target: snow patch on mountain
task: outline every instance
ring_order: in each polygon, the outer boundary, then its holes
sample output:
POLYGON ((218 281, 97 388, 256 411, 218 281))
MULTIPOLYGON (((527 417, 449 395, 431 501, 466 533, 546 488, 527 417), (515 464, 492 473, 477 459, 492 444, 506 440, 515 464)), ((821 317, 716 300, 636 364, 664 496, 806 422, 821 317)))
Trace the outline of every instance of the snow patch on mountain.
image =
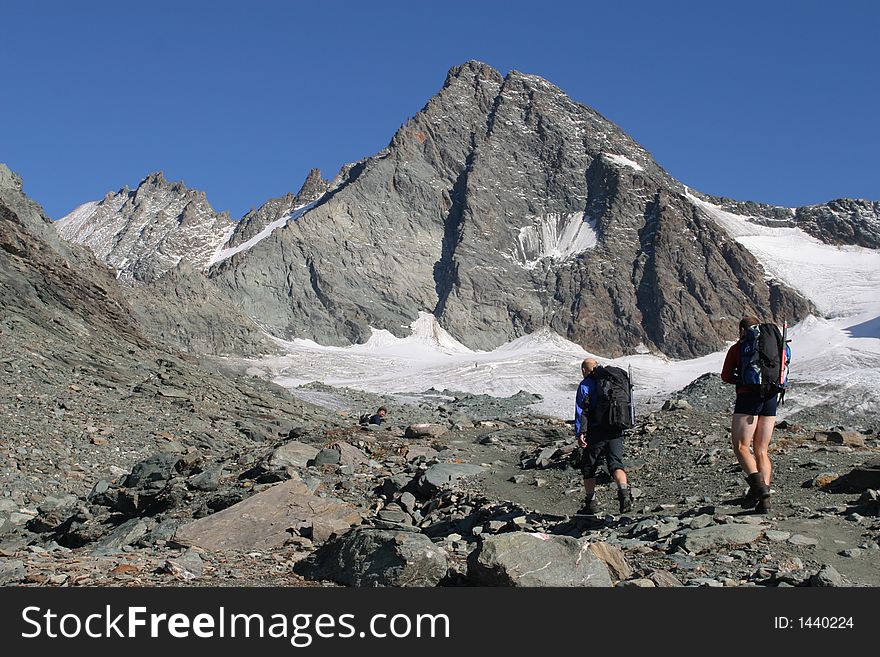
POLYGON ((811 300, 822 315, 828 318, 859 316, 865 314, 880 314, 880 251, 862 247, 829 245, 809 235, 799 228, 781 227, 770 227, 751 222, 748 217, 728 212, 688 193, 688 198, 721 226, 727 233, 750 251, 763 267, 768 276, 783 282, 811 300))
POLYGON ((559 213, 550 213, 533 218, 533 224, 520 228, 516 238, 516 245, 514 251, 514 259, 523 267, 530 270, 536 268, 542 260, 549 258, 558 262, 564 261, 596 246, 598 240, 594 221, 587 218, 583 212, 565 214, 559 213))
POLYGON ((276 229, 284 227, 291 221, 296 221, 309 210, 316 205, 317 201, 296 207, 291 212, 268 224, 256 235, 245 242, 234 247, 228 248, 225 246, 234 231, 234 227, 231 229, 223 242, 206 264, 206 268, 212 265, 227 259, 238 253, 249 250, 258 243, 270 236, 276 229))
POLYGON ((611 153, 603 152, 602 154, 605 158, 618 165, 628 167, 638 171, 644 171, 644 168, 639 164, 633 160, 625 156, 611 153))

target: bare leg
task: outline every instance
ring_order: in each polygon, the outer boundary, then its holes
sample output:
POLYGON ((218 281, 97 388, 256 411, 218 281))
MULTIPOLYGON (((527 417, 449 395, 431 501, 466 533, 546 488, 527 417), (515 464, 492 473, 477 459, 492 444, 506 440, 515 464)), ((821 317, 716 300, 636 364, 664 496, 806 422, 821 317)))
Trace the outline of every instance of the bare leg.
POLYGON ((584 482, 585 493, 588 498, 594 494, 596 483, 596 477, 591 477, 589 478, 585 476, 583 480, 584 482))
POLYGON ((771 416, 758 416, 753 438, 753 448, 756 466, 758 471, 762 473, 765 484, 769 486, 772 472, 772 466, 769 457, 769 447, 775 426, 775 417, 771 416))
POLYGON ((613 471, 612 475, 615 482, 617 483, 618 487, 628 486, 628 481, 626 473, 622 468, 618 468, 613 471))
POLYGON ((731 437, 733 449, 740 466, 747 475, 752 474, 758 471, 758 467, 755 458, 750 451, 756 431, 758 420, 757 416, 741 414, 734 414, 732 422, 731 437))

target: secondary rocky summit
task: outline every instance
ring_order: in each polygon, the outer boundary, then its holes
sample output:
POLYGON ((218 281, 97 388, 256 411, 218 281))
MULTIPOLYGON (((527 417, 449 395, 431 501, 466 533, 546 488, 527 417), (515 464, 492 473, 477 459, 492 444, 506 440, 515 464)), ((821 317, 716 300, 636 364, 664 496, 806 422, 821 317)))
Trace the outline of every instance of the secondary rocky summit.
POLYGON ((98 258, 125 278, 151 281, 184 260, 200 267, 206 266, 217 250, 230 236, 235 226, 226 213, 217 213, 210 205, 203 192, 189 189, 181 182, 168 183, 161 171, 147 176, 134 191, 126 187, 115 193, 109 193, 99 202, 86 203, 57 222, 56 226, 64 239, 87 245, 98 258))

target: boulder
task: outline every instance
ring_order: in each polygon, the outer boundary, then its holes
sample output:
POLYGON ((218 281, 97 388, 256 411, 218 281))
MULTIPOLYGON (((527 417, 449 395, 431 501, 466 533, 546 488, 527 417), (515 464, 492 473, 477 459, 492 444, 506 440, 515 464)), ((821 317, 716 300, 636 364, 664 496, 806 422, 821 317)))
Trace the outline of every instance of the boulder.
POLYGON ((163 566, 162 570, 184 581, 190 581, 199 577, 204 573, 204 563, 198 553, 191 549, 186 551, 178 557, 167 559, 163 566))
POLYGON ((267 460, 269 467, 273 469, 278 469, 286 467, 297 467, 304 468, 310 460, 314 459, 318 452, 318 449, 311 445, 295 441, 290 441, 275 449, 267 460))
POLYGON ((536 467, 541 468, 549 467, 553 462, 555 457, 559 451, 558 446, 550 446, 542 449, 538 454, 536 458, 536 467))
POLYGON ((834 431, 815 432, 814 439, 820 442, 828 442, 840 445, 845 445, 858 448, 865 448, 865 436, 859 432, 848 430, 834 431))
POLYGON ((409 439, 438 437, 444 434, 448 431, 447 427, 439 424, 412 424, 405 429, 405 437, 409 439))
POLYGON ((461 477, 478 474, 484 471, 483 467, 471 464, 449 463, 438 463, 427 468, 427 470, 418 477, 417 483, 417 487, 420 492, 428 496, 432 495, 461 477))
POLYGON ((182 461, 181 455, 173 453, 159 453, 136 464, 126 479, 124 485, 129 488, 160 487, 167 481, 179 473, 179 467, 182 461))
POLYGON ((330 448, 338 452, 339 456, 338 464, 344 466, 350 466, 354 467, 361 466, 366 466, 369 462, 369 458, 359 449, 346 442, 338 441, 330 445, 330 448))
POLYGON ((666 570, 659 569, 650 573, 649 579, 655 583, 657 587, 679 587, 683 586, 682 582, 670 572, 666 570))
POLYGON ((310 465, 320 466, 329 465, 336 465, 340 464, 340 453, 338 450, 328 447, 326 447, 318 451, 310 465))
POLYGON ((633 571, 626 561, 623 553, 620 549, 605 542, 590 543, 590 549, 594 555, 603 561, 606 565, 613 580, 626 580, 632 577, 633 571))
POLYGON ((407 447, 404 456, 407 462, 412 462, 422 458, 429 460, 436 458, 438 456, 438 452, 434 449, 425 445, 414 445, 407 447))
POLYGON ((177 530, 174 540, 183 545, 200 547, 206 550, 269 550, 282 546, 295 532, 304 535, 316 542, 327 540, 333 534, 346 532, 351 526, 361 523, 362 517, 355 508, 339 501, 313 496, 305 482, 290 480, 274 486, 223 510, 183 526, 177 530))
POLYGON ((377 528, 358 528, 328 542, 307 559, 297 563, 293 570, 310 579, 331 580, 348 586, 367 587, 434 587, 446 576, 448 565, 444 551, 436 546, 428 537, 420 533, 377 528))
POLYGON ((98 547, 109 548, 121 548, 134 543, 146 535, 148 531, 147 525, 140 518, 135 518, 125 522, 101 539, 98 543, 98 547))
POLYGON ((836 480, 833 485, 834 490, 861 492, 870 489, 880 489, 880 458, 874 458, 867 461, 836 480))
POLYGON ((215 466, 189 478, 188 485, 195 490, 206 492, 216 491, 219 487, 223 472, 222 466, 215 466))
POLYGON ((23 561, 19 560, 3 559, 0 562, 0 586, 5 586, 18 583, 25 579, 26 571, 23 561))
POLYGON ((817 587, 845 587, 846 583, 841 574, 831 565, 825 565, 815 574, 810 576, 810 586, 817 587))
POLYGON ((589 542, 584 539, 576 539, 568 536, 521 532, 513 532, 485 537, 468 559, 468 577, 476 584, 495 586, 538 587, 612 587, 612 580, 608 567, 593 551, 589 542))
POLYGON ((745 545, 755 542, 763 533, 763 527, 749 524, 727 524, 723 525, 715 525, 693 530, 686 534, 681 544, 688 552, 699 553, 730 545, 745 545))

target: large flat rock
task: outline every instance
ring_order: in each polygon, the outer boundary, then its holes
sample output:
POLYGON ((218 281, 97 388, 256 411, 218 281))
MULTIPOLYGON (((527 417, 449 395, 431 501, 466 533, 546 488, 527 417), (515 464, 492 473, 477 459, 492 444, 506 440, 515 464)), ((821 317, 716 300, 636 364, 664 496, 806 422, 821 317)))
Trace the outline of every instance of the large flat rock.
POLYGON ((474 475, 484 472, 485 468, 477 465, 464 463, 439 463, 431 466, 418 478, 418 487, 421 492, 426 495, 432 495, 445 487, 449 486, 455 481, 462 477, 474 475))
POLYGON ((468 574, 470 579, 478 584, 493 586, 537 587, 611 587, 612 582, 607 565, 594 552, 587 540, 565 536, 518 532, 512 532, 485 538, 478 549, 472 553, 468 563, 468 574))
POLYGON ((298 532, 311 532, 312 539, 318 542, 325 540, 335 533, 342 533, 363 520, 360 513, 350 505, 310 495, 307 485, 300 481, 291 480, 272 487, 221 511, 183 526, 175 534, 175 541, 188 546, 196 546, 207 550, 236 551, 268 550, 282 546, 291 536, 291 530, 298 532))
POLYGON ((319 450, 316 447, 296 441, 290 441, 275 449, 269 458, 268 463, 270 467, 276 468, 280 468, 288 466, 306 467, 309 461, 315 458, 319 450))
POLYGON ((726 525, 715 525, 691 531, 684 537, 683 547, 690 552, 699 553, 730 545, 742 545, 749 544, 755 541, 763 534, 764 530, 761 526, 749 524, 728 524, 726 525))

